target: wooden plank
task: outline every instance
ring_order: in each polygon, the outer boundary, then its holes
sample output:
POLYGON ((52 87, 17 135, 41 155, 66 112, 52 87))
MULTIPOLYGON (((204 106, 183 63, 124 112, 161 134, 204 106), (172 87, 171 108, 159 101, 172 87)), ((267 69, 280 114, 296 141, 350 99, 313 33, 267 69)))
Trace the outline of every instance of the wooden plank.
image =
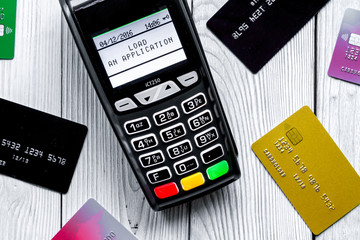
POLYGON ((191 239, 312 239, 311 232, 283 193, 251 150, 251 144, 304 105, 314 106, 314 19, 279 53, 275 56, 265 68, 254 76, 206 27, 206 22, 227 0, 199 0, 194 2, 194 18, 221 98, 239 150, 239 162, 242 173, 241 179, 235 183, 203 198, 193 202, 191 209, 191 228, 190 233, 191 239))
POLYGON ((141 239, 186 239, 188 235, 189 223, 188 209, 186 205, 157 213, 152 210, 147 202, 114 134, 91 84, 83 63, 79 56, 78 51, 74 43, 66 22, 63 20, 63 36, 62 45, 64 50, 63 63, 63 104, 63 112, 66 117, 83 123, 89 127, 89 133, 69 193, 63 197, 63 214, 62 223, 66 223, 88 198, 94 198, 101 204, 123 224, 141 239))
MULTIPOLYGON (((63 99, 62 109, 64 117, 86 125, 88 128, 88 134, 74 176, 69 192, 63 196, 63 211, 62 224, 65 224, 84 203, 90 198, 95 199, 118 219, 120 215, 119 209, 125 209, 124 201, 122 196, 123 188, 119 183, 121 176, 122 169, 126 168, 121 160, 123 153, 117 142, 94 90, 87 73, 67 24, 63 17, 62 24, 62 46, 63 52, 62 65, 63 87, 62 85, 63 99)), ((122 216, 122 223, 126 223, 127 219, 122 216)))
MULTIPOLYGON (((55 1, 40 0, 34 1, 18 0, 16 32, 16 45, 15 58, 11 60, 0 60, 0 97, 56 115, 61 116, 61 57, 61 48, 59 40, 61 32, 60 9, 59 4, 55 1)), ((0 176, 0 239, 16 239, 21 240, 36 239, 47 240, 53 237, 60 225, 60 194, 55 192, 4 176, 0 176)))
MULTIPOLYGON (((317 76, 318 80, 317 89, 317 115, 320 120, 331 136, 338 145, 357 172, 360 173, 360 168, 359 159, 360 155, 359 140, 360 130, 358 126, 360 115, 359 107, 360 103, 360 90, 358 85, 331 78, 327 74, 335 45, 342 21, 346 8, 360 9, 360 2, 349 0, 340 0, 336 1, 331 1, 324 10, 319 14, 318 23, 318 42, 317 46, 318 52, 317 64, 318 72, 317 76)), ((359 238, 360 207, 358 207, 315 239, 321 240, 342 239, 354 240, 359 238)))

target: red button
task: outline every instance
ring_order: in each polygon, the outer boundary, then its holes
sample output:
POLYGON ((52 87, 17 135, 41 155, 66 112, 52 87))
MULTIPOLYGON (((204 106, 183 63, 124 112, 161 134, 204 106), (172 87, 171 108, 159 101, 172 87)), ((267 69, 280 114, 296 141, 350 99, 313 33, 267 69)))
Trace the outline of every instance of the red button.
POLYGON ((179 193, 179 190, 177 186, 173 181, 172 183, 164 184, 166 185, 159 186, 154 189, 154 191, 157 197, 161 199, 167 198, 175 195, 179 193))

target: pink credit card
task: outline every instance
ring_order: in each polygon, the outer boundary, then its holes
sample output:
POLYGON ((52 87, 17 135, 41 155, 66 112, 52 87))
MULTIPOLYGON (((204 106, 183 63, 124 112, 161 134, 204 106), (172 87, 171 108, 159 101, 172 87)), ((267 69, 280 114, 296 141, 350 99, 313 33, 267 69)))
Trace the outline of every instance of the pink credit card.
POLYGON ((358 84, 360 84, 360 18, 360 11, 348 8, 350 9, 346 10, 336 44, 331 62, 328 73, 329 76, 333 77, 358 84))
POLYGON ((52 240, 135 240, 138 239, 134 236, 122 225, 100 205, 93 199, 89 199, 85 204, 69 221, 56 235, 52 240))

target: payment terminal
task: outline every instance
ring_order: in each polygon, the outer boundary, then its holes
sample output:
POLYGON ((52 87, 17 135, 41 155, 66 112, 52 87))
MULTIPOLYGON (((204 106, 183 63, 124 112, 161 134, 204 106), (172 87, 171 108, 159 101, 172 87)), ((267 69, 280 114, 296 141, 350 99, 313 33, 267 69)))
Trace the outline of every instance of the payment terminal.
POLYGON ((141 187, 148 201, 153 209, 160 210, 183 203, 211 192, 224 186, 241 177, 237 159, 237 151, 202 48, 185 0, 60 0, 64 13, 100 100, 141 187))

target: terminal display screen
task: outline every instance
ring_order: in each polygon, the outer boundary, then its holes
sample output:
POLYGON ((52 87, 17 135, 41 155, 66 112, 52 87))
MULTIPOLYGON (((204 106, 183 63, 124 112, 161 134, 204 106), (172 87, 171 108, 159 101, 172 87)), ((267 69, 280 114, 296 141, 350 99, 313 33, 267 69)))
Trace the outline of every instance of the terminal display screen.
POLYGON ((160 11, 117 28, 92 38, 96 47, 111 83, 112 87, 115 88, 132 81, 186 60, 187 58, 174 25, 168 9, 167 8, 160 11))

